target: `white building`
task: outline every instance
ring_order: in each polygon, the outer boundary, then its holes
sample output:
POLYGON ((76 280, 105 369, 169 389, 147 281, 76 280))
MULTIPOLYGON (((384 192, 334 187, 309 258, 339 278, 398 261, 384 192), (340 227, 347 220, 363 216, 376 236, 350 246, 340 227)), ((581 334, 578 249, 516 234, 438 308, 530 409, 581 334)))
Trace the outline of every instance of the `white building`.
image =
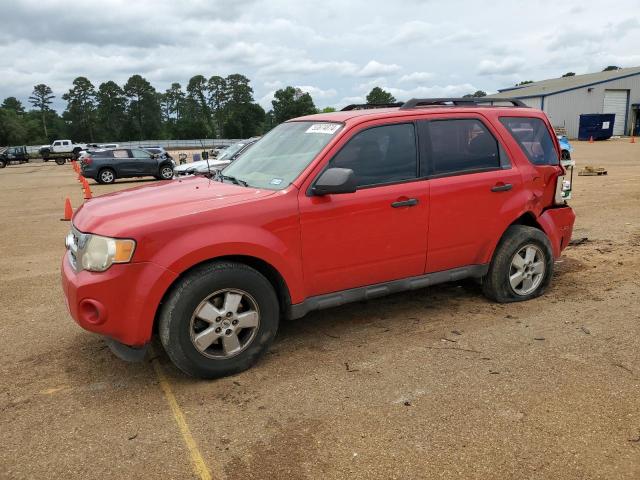
POLYGON ((638 109, 640 102, 640 66, 610 71, 550 79, 500 90, 498 94, 488 96, 490 97, 517 98, 532 107, 543 110, 549 117, 553 125, 565 127, 569 138, 578 137, 579 118, 581 114, 602 113, 616 113, 613 135, 630 135, 633 127, 637 128, 638 109))

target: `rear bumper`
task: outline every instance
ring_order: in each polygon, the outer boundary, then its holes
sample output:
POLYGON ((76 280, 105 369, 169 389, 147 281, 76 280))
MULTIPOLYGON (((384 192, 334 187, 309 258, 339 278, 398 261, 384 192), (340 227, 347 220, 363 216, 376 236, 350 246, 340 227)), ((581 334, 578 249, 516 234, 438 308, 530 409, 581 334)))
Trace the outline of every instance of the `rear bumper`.
POLYGON ((554 256, 554 258, 558 258, 571 239, 575 217, 575 212, 568 206, 563 207, 552 208, 545 211, 538 219, 540 224, 551 242, 554 256))
POLYGON ((129 347, 141 347, 148 343, 151 338, 155 314, 164 294, 176 277, 175 274, 153 263, 116 264, 104 272, 74 271, 66 254, 63 258, 61 269, 61 280, 68 308, 72 317, 82 328, 108 337, 129 347))

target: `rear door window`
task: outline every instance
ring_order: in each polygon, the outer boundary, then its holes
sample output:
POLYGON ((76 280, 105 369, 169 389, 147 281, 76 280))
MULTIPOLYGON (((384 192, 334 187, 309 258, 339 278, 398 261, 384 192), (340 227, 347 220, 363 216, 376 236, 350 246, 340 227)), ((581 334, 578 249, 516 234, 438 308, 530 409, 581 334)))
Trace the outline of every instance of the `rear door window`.
POLYGON ((417 178, 417 154, 415 128, 412 123, 388 125, 370 128, 354 135, 331 161, 331 166, 352 169, 355 174, 358 186, 366 186, 393 183, 417 178))
POLYGON ((512 135, 523 151, 530 162, 536 165, 559 165, 558 155, 553 141, 545 122, 539 118, 519 117, 501 117, 500 121, 512 135))
POLYGON ((129 155, 127 150, 114 150, 112 153, 113 157, 116 158, 129 158, 129 155))
POLYGON ((426 141, 422 142, 421 150, 429 161, 422 163, 423 175, 433 175, 437 176, 452 175, 497 169, 510 167, 506 155, 501 154, 501 149, 496 139, 479 119, 446 119, 426 122, 422 131, 426 141))

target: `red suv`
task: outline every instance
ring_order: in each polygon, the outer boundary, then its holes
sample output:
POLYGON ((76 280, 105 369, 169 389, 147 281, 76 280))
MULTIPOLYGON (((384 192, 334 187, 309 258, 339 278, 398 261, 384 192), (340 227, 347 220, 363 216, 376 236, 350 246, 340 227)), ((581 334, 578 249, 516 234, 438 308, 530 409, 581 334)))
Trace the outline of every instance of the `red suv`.
POLYGON ((267 349, 277 333, 279 320, 303 317, 307 312, 464 278, 478 278, 487 297, 498 302, 522 301, 541 295, 551 281, 555 260, 570 241, 575 215, 562 198, 564 174, 557 139, 545 114, 512 100, 417 99, 384 108, 350 106, 339 112, 301 117, 279 125, 214 178, 192 177, 114 193, 87 201, 75 214, 62 265, 62 283, 72 317, 84 328, 106 336, 113 351, 126 360, 141 357, 154 332, 158 332, 167 354, 180 369, 194 376, 212 378, 239 372, 251 366, 267 349))

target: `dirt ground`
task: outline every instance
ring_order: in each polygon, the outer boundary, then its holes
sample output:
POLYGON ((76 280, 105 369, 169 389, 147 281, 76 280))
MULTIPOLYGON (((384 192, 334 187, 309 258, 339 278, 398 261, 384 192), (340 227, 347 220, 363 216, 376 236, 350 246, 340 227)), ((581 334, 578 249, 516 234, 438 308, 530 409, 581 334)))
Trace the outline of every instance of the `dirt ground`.
MULTIPOLYGON (((159 346, 144 363, 128 364, 113 357, 101 338, 80 329, 67 314, 59 281, 59 265, 69 224, 60 220, 66 195, 78 206, 82 193, 70 166, 28 164, 0 169, 0 203, 6 206, 0 221, 0 356, 0 478, 197 478, 190 451, 152 366, 161 366, 208 471, 217 479, 629 479, 640 479, 640 160, 640 146, 623 139, 596 143, 574 142, 576 162, 608 168, 609 176, 576 178, 573 205, 578 216, 573 238, 589 237, 585 243, 568 249, 558 263, 552 287, 543 298, 508 306, 490 303, 468 284, 450 284, 315 313, 299 321, 284 324, 270 353, 254 368, 235 377, 203 382, 185 377, 171 365, 159 346)), ((122 181, 113 186, 92 185, 94 195, 139 184, 122 181)))

